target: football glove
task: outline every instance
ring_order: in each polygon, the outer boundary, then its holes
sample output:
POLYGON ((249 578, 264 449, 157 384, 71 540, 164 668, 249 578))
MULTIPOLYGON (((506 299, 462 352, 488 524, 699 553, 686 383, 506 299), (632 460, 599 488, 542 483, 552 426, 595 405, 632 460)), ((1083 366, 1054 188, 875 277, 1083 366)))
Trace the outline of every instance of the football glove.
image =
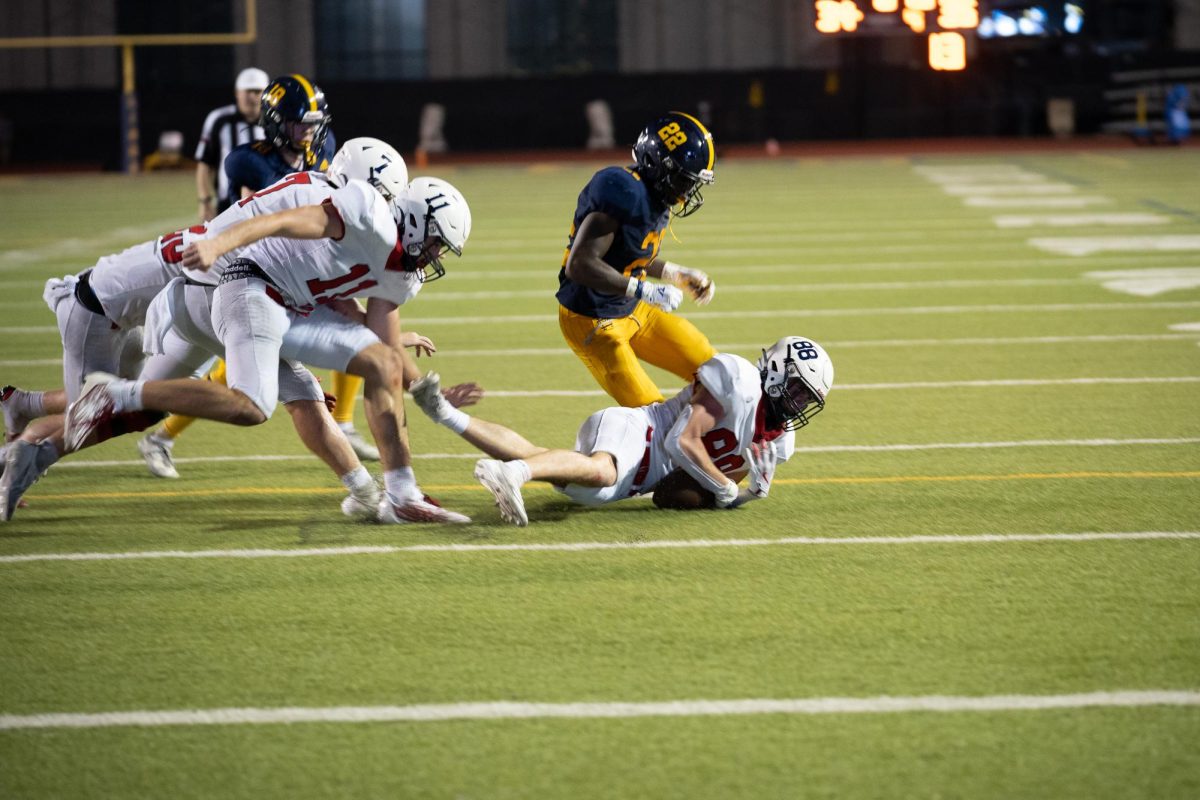
POLYGON ((635 297, 668 313, 677 310, 682 300, 682 291, 676 287, 663 284, 653 284, 631 277, 626 296, 635 297))
POLYGON ((706 273, 700 270, 689 268, 668 261, 664 263, 661 274, 661 278, 677 287, 688 291, 698 305, 705 305, 712 301, 715 294, 715 284, 706 273))
POLYGON ((777 463, 778 457, 775 447, 770 442, 752 443, 745 453, 750 466, 750 479, 748 483, 748 490, 758 498, 765 498, 768 494, 770 486, 777 463))

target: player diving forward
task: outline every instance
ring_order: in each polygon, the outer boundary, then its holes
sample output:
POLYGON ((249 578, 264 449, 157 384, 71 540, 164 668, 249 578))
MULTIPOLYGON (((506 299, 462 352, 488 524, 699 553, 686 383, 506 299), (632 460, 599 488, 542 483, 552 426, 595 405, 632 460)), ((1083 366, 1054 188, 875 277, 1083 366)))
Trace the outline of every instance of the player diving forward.
MULTIPOLYGON (((114 372, 124 377, 137 377, 142 352, 140 328, 152 299, 181 272, 184 244, 254 216, 290 208, 325 197, 356 178, 365 179, 389 197, 406 191, 400 174, 390 166, 400 159, 393 149, 377 139, 358 139, 345 143, 328 175, 304 174, 245 200, 220 215, 208 227, 196 226, 102 259, 92 269, 73 277, 48 282, 46 297, 58 317, 64 348, 64 385, 67 389, 37 394, 37 408, 30 408, 32 393, 7 390, 2 400, 8 433, 25 428, 30 418, 61 411, 78 396, 86 374, 95 371, 114 372), (136 352, 136 359, 121 356, 136 352)), ((328 464, 352 493, 342 509, 353 516, 377 516, 379 493, 324 407, 323 396, 308 372, 293 362, 280 366, 281 398, 305 444, 328 464)), ((0 480, 0 521, 11 517, 21 495, 68 449, 63 441, 61 416, 34 422, 7 456, 0 480)), ((339 330, 342 343, 363 364, 382 371, 392 361, 377 338, 359 324, 321 308, 339 330)), ((167 357, 150 359, 154 378, 188 375, 200 364, 167 357)), ((129 415, 117 415, 100 439, 144 427, 148 420, 132 421, 129 415)), ((467 404, 477 399, 478 387, 462 384, 450 391, 454 403, 467 404)), ((433 344, 414 332, 401 335, 401 344, 429 350, 433 344)), ((423 199, 409 201, 414 214, 423 214, 423 199)), ((187 287, 195 292, 207 291, 202 287, 187 287)))
POLYGON ((469 518, 429 502, 418 488, 413 471, 403 406, 404 377, 420 375, 411 359, 396 347, 400 334, 397 307, 416 295, 427 273, 442 275, 441 257, 451 251, 459 255, 470 233, 470 211, 460 193, 446 182, 418 177, 390 203, 363 181, 354 180, 334 191, 314 185, 314 173, 296 173, 255 197, 287 192, 299 204, 283 211, 246 220, 184 248, 183 263, 200 279, 218 282, 214 289, 176 279, 159 295, 147 318, 147 351, 160 354, 149 360, 140 380, 122 380, 101 373, 90 376, 78 401, 67 412, 66 446, 78 448, 117 415, 151 409, 243 425, 258 425, 270 417, 281 391, 276 366, 282 357, 365 377, 367 416, 381 450, 386 495, 380 503, 379 516, 385 522, 469 522, 469 518), (225 354, 228 384, 158 377, 157 358, 193 366, 203 362, 209 352, 225 354), (367 298, 366 328, 332 310, 334 304, 359 296, 367 298))
MULTIPOLYGON (((221 202, 226 205, 236 204, 294 172, 327 171, 335 158, 335 138, 330 128, 332 119, 324 92, 302 74, 292 74, 275 78, 262 92, 259 122, 266 139, 241 145, 230 151, 223 165, 228 194, 221 202)), ((358 394, 362 387, 362 378, 335 371, 332 375, 332 392, 336 399, 334 418, 359 457, 370 462, 379 460, 379 450, 354 429, 353 416, 358 394)), ((174 442, 194 420, 184 416, 170 416, 158 427, 139 440, 138 447, 151 473, 159 477, 178 478, 173 457, 174 442)), ((389 170, 400 174, 396 183, 401 187, 408 182, 406 165, 397 152, 389 170)), ((209 375, 211 380, 224 381, 224 364, 218 364, 209 375)), ((388 187, 378 183, 376 187, 390 199, 388 187)))
POLYGON ((432 372, 410 387, 415 400, 430 418, 450 429, 493 458, 477 461, 474 476, 494 495, 504 521, 520 526, 529 524, 520 487, 530 480, 547 481, 579 504, 600 505, 655 491, 655 504, 674 508, 674 498, 660 496, 654 487, 679 467, 712 497, 717 508, 732 508, 767 495, 776 465, 789 459, 794 451, 794 431, 823 409, 834 378, 833 364, 821 346, 803 337, 789 336, 765 350, 756 367, 737 355, 719 353, 698 367, 693 384, 667 401, 637 408, 607 408, 592 415, 581 425, 573 451, 548 449, 533 444, 509 428, 473 417, 449 405, 439 390, 439 376, 432 372), (737 483, 749 473, 749 485, 739 493, 737 483))

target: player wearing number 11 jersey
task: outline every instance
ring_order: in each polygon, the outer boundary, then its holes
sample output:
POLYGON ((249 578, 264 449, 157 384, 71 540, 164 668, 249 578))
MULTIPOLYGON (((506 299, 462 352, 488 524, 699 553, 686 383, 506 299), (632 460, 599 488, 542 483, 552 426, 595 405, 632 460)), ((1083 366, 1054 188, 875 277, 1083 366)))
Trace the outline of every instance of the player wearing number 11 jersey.
POLYGON ((453 430, 492 458, 477 461, 475 477, 492 493, 505 521, 522 526, 529 523, 520 487, 531 479, 549 482, 579 504, 599 505, 653 492, 658 506, 685 507, 671 498, 658 497, 667 482, 687 485, 699 493, 708 493, 710 505, 728 509, 767 496, 776 465, 789 459, 794 451, 794 431, 823 409, 833 382, 833 365, 825 351, 811 340, 795 336, 783 338, 765 351, 756 366, 739 356, 720 353, 699 366, 692 384, 670 400, 638 408, 609 408, 591 415, 580 428, 573 451, 539 448, 508 428, 473 417, 451 407, 439 391, 437 373, 430 373, 410 387, 415 400, 432 420, 453 430), (739 493, 737 483, 749 473, 749 485, 739 493), (676 469, 683 471, 682 480, 665 481, 676 469))
POLYGON ((352 180, 336 190, 318 186, 312 173, 297 173, 254 196, 259 200, 288 197, 286 210, 249 219, 184 248, 183 263, 197 279, 217 284, 212 290, 175 279, 157 298, 147 318, 147 351, 155 354, 138 381, 114 380, 112 375, 91 375, 78 401, 68 409, 66 443, 72 450, 91 440, 93 432, 118 415, 148 409, 173 412, 240 425, 258 425, 269 419, 284 388, 279 363, 300 362, 347 372, 365 378, 367 416, 380 447, 386 493, 377 515, 385 522, 469 522, 469 518, 441 508, 425 499, 414 478, 403 409, 404 378, 420 374, 403 348, 396 308, 415 296, 423 282, 445 272, 440 259, 447 251, 460 255, 470 233, 471 217, 465 199, 453 186, 433 178, 416 178, 390 201, 364 180, 352 180), (198 365, 207 353, 223 353, 227 364, 227 387, 210 382, 158 378, 158 360, 198 365), (366 297, 365 326, 333 310, 344 300, 366 297))

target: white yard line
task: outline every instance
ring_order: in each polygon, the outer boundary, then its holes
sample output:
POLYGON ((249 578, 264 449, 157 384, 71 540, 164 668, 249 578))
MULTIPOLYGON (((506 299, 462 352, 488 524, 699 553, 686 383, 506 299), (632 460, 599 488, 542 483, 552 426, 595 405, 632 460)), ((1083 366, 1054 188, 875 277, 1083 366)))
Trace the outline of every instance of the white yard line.
POLYGON ((987 208, 1081 208, 1096 205, 1105 205, 1115 203, 1112 199, 1101 196, 1068 196, 1013 197, 1009 196, 969 196, 962 199, 967 207, 987 208))
POLYGON ((1132 252, 1168 251, 1177 252, 1200 250, 1200 236, 1192 235, 1164 235, 1162 236, 1122 236, 1072 237, 1041 237, 1029 239, 1028 244, 1044 251, 1069 256, 1088 256, 1096 253, 1109 251, 1132 252))
MULTIPOLYGON (((879 452, 914 451, 956 449, 1007 449, 1029 447, 1100 447, 1200 445, 1200 438, 1176 438, 1027 440, 987 442, 918 443, 859 445, 798 446, 794 450, 798 453, 879 452)), ((196 457, 179 457, 174 459, 175 464, 247 462, 274 462, 311 461, 315 457, 310 454, 257 454, 251 455, 196 457)), ((130 466, 143 467, 145 462, 141 459, 107 460, 72 460, 59 461, 50 469, 101 468, 130 466)), ((423 460, 456 460, 479 459, 479 452, 466 453, 415 453, 412 458, 423 460)))
POLYGON ((570 719, 620 719, 652 717, 736 716, 774 714, 803 715, 855 714, 1007 712, 1116 707, 1187 707, 1200 705, 1200 690, 1122 690, 1116 691, 1050 695, 819 697, 814 698, 639 701, 552 703, 507 701, 436 704, 365 706, 185 709, 87 713, 55 713, 24 715, 0 715, 0 730, 320 723, 433 722, 453 720, 570 719))
POLYGON ((1029 215, 1004 215, 992 217, 994 224, 1001 229, 1023 228, 1039 226, 1056 227, 1111 226, 1140 226, 1169 224, 1172 220, 1169 216, 1151 213, 1093 213, 1089 214, 1029 215))
POLYGON ((35 553, 0 556, 0 564, 39 562, 78 562, 157 559, 238 559, 332 557, 363 555, 389 555, 407 553, 556 552, 761 547, 765 546, 902 545, 950 544, 957 545, 1065 542, 1070 543, 1110 541, 1200 540, 1200 532, 1177 531, 1173 532, 1085 532, 1079 533, 927 535, 885 537, 865 536, 825 537, 793 537, 742 539, 651 540, 627 542, 587 542, 476 544, 375 545, 281 549, 268 548, 243 549, 49 553, 35 553))
POLYGON ((142 225, 116 229, 91 238, 64 238, 45 245, 23 250, 10 250, 0 253, 0 272, 26 267, 31 264, 53 260, 60 260, 78 255, 86 259, 74 271, 79 271, 91 266, 97 257, 108 254, 114 247, 121 248, 157 237, 189 223, 177 218, 142 225))

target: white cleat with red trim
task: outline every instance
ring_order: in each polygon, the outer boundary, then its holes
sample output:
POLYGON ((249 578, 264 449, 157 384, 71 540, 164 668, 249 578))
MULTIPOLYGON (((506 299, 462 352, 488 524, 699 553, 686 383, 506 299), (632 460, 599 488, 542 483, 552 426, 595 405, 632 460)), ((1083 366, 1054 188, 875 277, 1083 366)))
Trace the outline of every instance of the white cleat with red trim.
POLYGON ((94 372, 87 376, 78 399, 67 409, 64 436, 65 448, 68 453, 76 451, 98 427, 113 420, 115 405, 107 386, 118 378, 114 375, 102 372, 94 372))
POLYGON ((475 466, 474 475, 479 482, 493 494, 503 520, 514 525, 523 527, 528 525, 528 518, 521 490, 523 483, 516 466, 507 462, 491 459, 480 459, 475 466))
POLYGON ((407 500, 402 503, 395 503, 385 496, 380 503, 380 522, 387 524, 432 523, 467 524, 471 522, 470 517, 443 508, 427 496, 407 500))

